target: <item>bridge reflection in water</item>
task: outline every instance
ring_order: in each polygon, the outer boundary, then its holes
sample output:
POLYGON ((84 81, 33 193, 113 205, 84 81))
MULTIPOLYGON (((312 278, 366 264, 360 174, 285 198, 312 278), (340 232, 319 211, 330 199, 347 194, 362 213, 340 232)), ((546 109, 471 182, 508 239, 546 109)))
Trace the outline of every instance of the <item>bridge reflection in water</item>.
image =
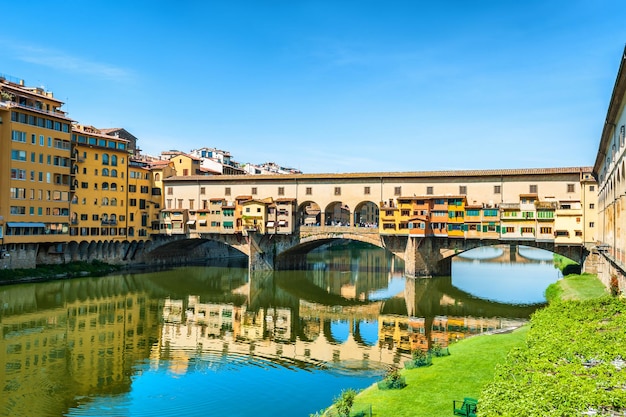
MULTIPOLYGON (((382 250, 351 246, 317 250, 308 255, 305 270, 266 272, 249 276, 246 267, 190 267, 166 271, 3 287, 0 296, 0 322, 2 330, 0 365, 3 394, 0 398, 0 409, 8 415, 60 415, 95 406, 89 403, 132 391, 140 364, 147 362, 151 369, 162 369, 183 377, 200 363, 208 369, 218 369, 223 366, 283 368, 287 372, 303 369, 350 375, 366 372, 376 377, 390 366, 400 366, 413 349, 427 349, 435 343, 442 346, 472 335, 509 327, 528 317, 541 304, 513 305, 480 299, 453 286, 450 277, 417 280, 403 278, 402 264, 382 250)), ((115 405, 103 414, 115 415, 115 405)), ((341 388, 331 389, 334 396, 341 388)))

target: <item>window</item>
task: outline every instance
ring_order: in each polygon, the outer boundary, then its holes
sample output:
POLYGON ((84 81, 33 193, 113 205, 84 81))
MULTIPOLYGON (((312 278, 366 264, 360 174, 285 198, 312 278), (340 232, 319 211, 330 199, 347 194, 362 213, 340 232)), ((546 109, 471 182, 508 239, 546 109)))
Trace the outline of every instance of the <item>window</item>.
POLYGON ((251 193, 252 195, 256 195, 257 193, 257 187, 252 187, 251 189, 251 193))
POLYGON ((400 196, 401 194, 401 187, 397 186, 395 187, 394 188, 394 195, 396 196, 400 196))
POLYGON ((589 222, 589 226, 590 228, 594 228, 595 227, 595 223, 593 222, 589 222))
POLYGON ((12 133, 12 140, 17 142, 21 142, 25 143, 26 141, 26 132, 24 132, 13 130, 12 133))
POLYGON ((133 207, 137 206, 137 200, 133 198, 132 198, 130 199, 129 200, 129 205, 133 207))
POLYGON ((462 195, 466 195, 467 193, 467 186, 462 185, 460 186, 459 187, 459 194, 462 195))
POLYGON ((434 187, 432 186, 427 186, 426 190, 426 194, 429 195, 433 195, 434 191, 434 187))
POLYGON ((595 208, 595 204, 594 203, 590 203, 589 205, 589 209, 593 209, 595 208))
POLYGON ((589 187, 589 191, 595 191, 595 187, 594 185, 590 185, 589 187))
POLYGON ((11 198, 16 199, 25 199, 26 195, 26 189, 22 188, 17 188, 11 187, 10 190, 10 194, 11 198))
POLYGON ((369 195, 371 191, 370 187, 369 186, 365 186, 364 189, 364 195, 369 195))
POLYGON ((230 196, 231 194, 231 188, 229 187, 225 187, 225 196, 230 196))
POLYGON ((312 195, 312 187, 306 187, 305 194, 308 195, 312 195))
POLYGON ((543 234, 552 234, 552 228, 550 227, 541 227, 540 229, 540 233, 543 234))
POLYGON ((339 196, 337 195, 341 195, 341 187, 334 187, 334 195, 339 196))
POLYGON ((11 153, 11 159, 17 161, 26 161, 27 154, 26 151, 18 150, 12 150, 11 153))
POLYGON ((205 187, 201 187, 200 189, 200 193, 201 195, 205 195, 206 193, 206 189, 205 187))
POLYGON ((11 179, 18 180, 25 180, 26 178, 26 170, 12 168, 11 171, 11 179))
POLYGON ((194 199, 189 199, 189 208, 190 210, 194 210, 194 199))
POLYGON ((111 165, 113 166, 117 166, 117 156, 115 155, 111 155, 111 165))
POLYGON ((284 187, 278 187, 278 195, 280 196, 284 196, 285 191, 284 187))
POLYGON ((568 193, 572 193, 575 192, 575 184, 567 184, 567 191, 568 193))
POLYGON ((529 186, 529 193, 533 194, 537 194, 537 185, 532 184, 530 185, 529 186))
MULTIPOLYGON (((173 187, 167 187, 167 195, 173 195, 173 187)), ((132 185, 133 189, 131 190, 130 187, 132 186, 129 186, 129 191, 132 191, 132 192, 136 191, 136 186, 132 185)))

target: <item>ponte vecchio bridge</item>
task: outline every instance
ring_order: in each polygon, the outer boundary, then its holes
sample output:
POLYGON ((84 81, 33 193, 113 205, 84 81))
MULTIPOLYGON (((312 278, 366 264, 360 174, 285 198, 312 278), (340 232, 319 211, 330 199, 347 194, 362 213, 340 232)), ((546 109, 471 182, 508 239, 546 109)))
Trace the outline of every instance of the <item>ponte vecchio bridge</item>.
POLYGON ((561 254, 582 264, 588 254, 584 244, 595 242, 594 228, 596 199, 595 182, 588 167, 564 168, 382 173, 172 177, 164 180, 164 205, 158 225, 162 238, 150 255, 161 258, 168 256, 196 256, 205 241, 221 242, 248 255, 251 270, 281 268, 286 254, 303 253, 332 239, 345 239, 364 242, 387 249, 405 261, 406 274, 410 276, 446 275, 450 273, 451 258, 457 254, 477 247, 501 244, 532 246, 561 254))

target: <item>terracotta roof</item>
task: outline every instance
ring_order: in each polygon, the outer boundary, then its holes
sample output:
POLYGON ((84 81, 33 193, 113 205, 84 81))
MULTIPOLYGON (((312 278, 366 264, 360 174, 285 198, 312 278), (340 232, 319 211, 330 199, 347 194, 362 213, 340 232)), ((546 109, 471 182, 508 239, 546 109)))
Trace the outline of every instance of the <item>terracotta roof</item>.
POLYGON ((466 170, 428 171, 394 172, 345 173, 292 174, 244 175, 224 175, 217 177, 189 176, 185 177, 171 177, 170 180, 183 180, 188 181, 202 179, 209 181, 218 181, 251 182, 280 181, 289 182, 300 179, 305 180, 331 180, 370 179, 374 181, 403 178, 412 179, 420 178, 463 177, 494 177, 569 174, 592 173, 592 167, 559 167, 555 168, 536 168, 512 169, 466 170))

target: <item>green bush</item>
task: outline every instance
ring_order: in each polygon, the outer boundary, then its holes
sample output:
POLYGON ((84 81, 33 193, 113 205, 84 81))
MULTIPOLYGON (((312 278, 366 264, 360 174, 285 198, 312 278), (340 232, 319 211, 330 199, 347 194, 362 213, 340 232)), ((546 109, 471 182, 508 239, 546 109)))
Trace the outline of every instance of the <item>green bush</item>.
POLYGON ((350 417, 350 412, 354 403, 355 398, 357 394, 355 390, 350 388, 342 391, 341 395, 335 399, 334 406, 339 416, 344 417, 350 417))
POLYGON ((566 302, 556 301, 533 315, 525 347, 512 350, 504 364, 497 366, 494 381, 483 390, 480 397, 481 416, 580 416, 594 411, 599 415, 623 415, 626 411, 626 341, 626 300, 604 296, 599 299, 566 302))
POLYGON ((435 343, 430 350, 431 354, 436 357, 450 356, 449 349, 446 347, 442 347, 439 343, 435 343))
POLYGON ((412 351, 412 359, 408 361, 405 361, 404 366, 406 369, 410 369, 432 365, 432 357, 429 352, 425 352, 419 349, 417 349, 412 351))
POLYGON ((383 390, 396 389, 402 389, 407 385, 404 377, 400 373, 400 371, 396 368, 392 368, 386 375, 384 379, 377 383, 379 389, 383 390))

